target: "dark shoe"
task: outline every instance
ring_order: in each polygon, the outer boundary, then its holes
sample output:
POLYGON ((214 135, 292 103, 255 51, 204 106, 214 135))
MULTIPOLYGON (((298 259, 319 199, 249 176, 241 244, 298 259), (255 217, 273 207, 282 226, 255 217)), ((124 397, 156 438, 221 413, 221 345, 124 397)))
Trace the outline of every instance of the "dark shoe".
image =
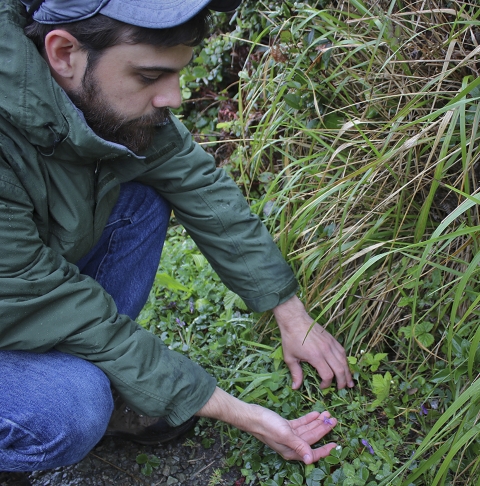
POLYGON ((113 436, 127 439, 140 444, 147 445, 154 445, 162 443, 178 438, 193 428, 199 418, 194 416, 184 423, 179 426, 175 427, 170 426, 165 420, 159 417, 150 417, 138 414, 126 406, 126 405, 119 395, 114 390, 113 394, 114 400, 114 409, 105 436, 113 436))

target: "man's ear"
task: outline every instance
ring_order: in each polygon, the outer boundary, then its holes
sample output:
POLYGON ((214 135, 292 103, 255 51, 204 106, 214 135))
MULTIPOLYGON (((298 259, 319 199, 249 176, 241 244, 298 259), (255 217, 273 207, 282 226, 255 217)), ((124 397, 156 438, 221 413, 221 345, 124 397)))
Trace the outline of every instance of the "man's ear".
POLYGON ((63 88, 72 90, 79 88, 84 75, 87 63, 87 55, 86 51, 82 49, 78 40, 72 35, 66 31, 61 29, 57 29, 48 33, 45 39, 45 56, 54 78, 63 88))

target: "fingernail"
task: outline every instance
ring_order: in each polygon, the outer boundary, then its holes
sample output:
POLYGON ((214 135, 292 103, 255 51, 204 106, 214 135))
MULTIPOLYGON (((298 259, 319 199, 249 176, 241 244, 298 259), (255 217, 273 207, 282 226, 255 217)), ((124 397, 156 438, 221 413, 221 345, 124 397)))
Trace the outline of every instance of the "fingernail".
POLYGON ((311 456, 307 454, 303 456, 303 460, 306 464, 307 463, 311 462, 311 456))
POLYGON ((348 385, 350 388, 354 387, 354 382, 352 381, 348 383, 348 385))
POLYGON ((292 389, 295 389, 296 388, 296 384, 294 381, 292 384, 292 389))

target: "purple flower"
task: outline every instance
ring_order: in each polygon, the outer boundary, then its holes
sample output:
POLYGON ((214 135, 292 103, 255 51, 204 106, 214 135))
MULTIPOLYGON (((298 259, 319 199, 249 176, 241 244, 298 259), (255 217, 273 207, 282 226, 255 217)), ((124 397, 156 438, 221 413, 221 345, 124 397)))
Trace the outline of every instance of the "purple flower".
POLYGON ((181 327, 184 327, 185 326, 185 322, 181 321, 179 318, 175 318, 176 323, 181 327))
POLYGON ((370 454, 375 455, 374 449, 373 448, 366 439, 361 439, 361 443, 367 448, 370 453, 370 454))
POLYGON ((331 418, 325 418, 324 421, 325 424, 333 426, 334 424, 334 423, 331 418))
POLYGON ((428 413, 428 410, 423 402, 420 407, 420 413, 421 415, 425 415, 425 417, 428 413))
POLYGON ((194 303, 193 299, 190 299, 189 301, 189 305, 190 313, 193 313, 195 309, 194 307, 194 303))

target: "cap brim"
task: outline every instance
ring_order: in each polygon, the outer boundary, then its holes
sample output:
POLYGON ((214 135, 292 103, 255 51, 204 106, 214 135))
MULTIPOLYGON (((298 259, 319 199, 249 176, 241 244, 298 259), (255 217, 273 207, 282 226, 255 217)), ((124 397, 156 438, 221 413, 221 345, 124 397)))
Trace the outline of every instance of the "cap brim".
POLYGON ((242 0, 212 0, 208 5, 209 9, 221 12, 227 12, 235 10, 240 4, 242 0))

